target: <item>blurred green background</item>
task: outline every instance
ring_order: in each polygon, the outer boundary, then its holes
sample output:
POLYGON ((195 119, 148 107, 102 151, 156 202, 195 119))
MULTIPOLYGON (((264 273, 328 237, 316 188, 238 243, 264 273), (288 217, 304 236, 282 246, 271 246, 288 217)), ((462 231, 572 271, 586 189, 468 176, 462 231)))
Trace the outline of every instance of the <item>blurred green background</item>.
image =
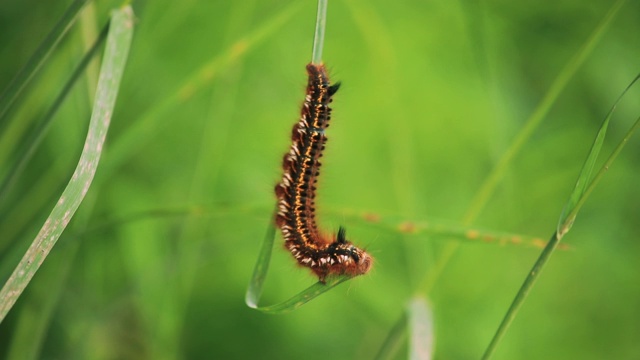
MULTIPOLYGON (((611 8, 612 1, 561 0, 552 2, 330 0, 324 58, 334 79, 344 83, 336 97, 318 199, 321 226, 331 232, 345 224, 350 238, 366 247, 377 259, 369 275, 354 279, 287 315, 266 315, 245 307, 244 293, 275 203, 273 189, 281 173, 280 164, 304 94, 316 9, 316 1, 133 1, 138 23, 101 164, 87 198, 60 240, 0 328, 0 356, 10 358, 116 359, 210 358, 225 359, 371 359, 421 283, 445 264, 428 295, 435 318, 435 359, 474 359, 483 352, 541 248, 522 245, 508 245, 398 230, 402 223, 460 224, 477 191, 563 69, 580 50, 611 8), (442 263, 443 248, 456 241, 460 245, 449 262, 442 263), (377 225, 364 220, 363 213, 381 217, 377 225)), ((640 359, 640 241, 639 141, 634 138, 604 178, 565 239, 571 248, 555 254, 496 353, 495 359, 640 359)), ((618 13, 510 166, 473 227, 547 238, 552 232, 602 119, 619 94, 640 69, 640 4, 630 0, 618 13)), ((73 90, 14 192, 0 203, 0 276, 4 283, 46 219, 76 165, 87 128, 97 68, 93 66, 73 90)), ((118 1, 98 0, 90 4, 0 126, 0 175, 4 177, 22 139, 44 114, 118 1)), ((0 4, 0 89, 5 87, 61 16, 70 1, 3 0, 0 4)), ((290 255, 277 245, 262 302, 270 304, 284 300, 316 281, 307 270, 296 267, 290 255)), ((615 146, 639 112, 637 89, 619 107, 605 144, 605 154, 615 146)), ((406 344, 395 357, 407 358, 406 344)))

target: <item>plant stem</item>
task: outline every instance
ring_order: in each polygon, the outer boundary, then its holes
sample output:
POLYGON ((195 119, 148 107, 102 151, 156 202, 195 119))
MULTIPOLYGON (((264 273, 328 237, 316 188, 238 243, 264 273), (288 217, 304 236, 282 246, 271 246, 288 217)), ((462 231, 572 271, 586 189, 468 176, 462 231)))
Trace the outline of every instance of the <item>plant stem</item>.
POLYGON ((542 270, 557 246, 560 240, 556 233, 554 233, 529 273, 508 310, 493 338, 482 357, 482 360, 488 360, 493 354, 497 346, 503 337, 524 302, 542 270))
POLYGON ((318 0, 318 7, 316 23, 314 39, 312 57, 311 63, 316 64, 322 64, 322 52, 324 43, 324 39, 326 23, 326 13, 328 0, 318 0))

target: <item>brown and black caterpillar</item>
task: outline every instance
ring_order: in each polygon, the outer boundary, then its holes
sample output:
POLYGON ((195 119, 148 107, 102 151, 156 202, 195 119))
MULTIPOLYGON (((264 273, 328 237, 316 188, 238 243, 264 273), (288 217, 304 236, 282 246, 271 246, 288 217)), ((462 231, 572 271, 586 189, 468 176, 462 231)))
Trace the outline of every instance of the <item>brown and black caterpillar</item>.
POLYGON ((292 132, 292 144, 289 151, 284 155, 283 164, 284 174, 280 183, 276 186, 275 191, 278 201, 278 209, 275 221, 281 230, 285 240, 285 246, 302 266, 309 267, 319 278, 322 283, 328 275, 342 275, 355 276, 367 273, 372 266, 373 258, 368 254, 345 239, 345 228, 340 227, 336 235, 330 236, 319 232, 315 217, 315 203, 316 185, 321 164, 320 160, 327 140, 325 133, 331 117, 331 109, 329 105, 340 86, 339 82, 331 86, 324 64, 317 65, 312 63, 307 65, 308 82, 305 100, 302 107, 301 118, 294 126, 292 132))

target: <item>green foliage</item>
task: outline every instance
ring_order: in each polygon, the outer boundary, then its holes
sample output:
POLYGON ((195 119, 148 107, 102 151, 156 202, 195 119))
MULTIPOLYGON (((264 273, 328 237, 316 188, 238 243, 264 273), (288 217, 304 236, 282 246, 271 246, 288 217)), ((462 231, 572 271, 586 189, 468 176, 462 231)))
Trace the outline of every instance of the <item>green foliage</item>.
MULTIPOLYGON (((304 92, 305 66, 311 57, 316 2, 252 1, 133 2, 136 29, 101 160, 90 189, 74 217, 0 327, 0 356, 12 358, 273 358, 338 359, 407 358, 415 341, 405 329, 432 322, 434 358, 478 358, 488 345, 515 294, 541 252, 537 239, 555 229, 559 215, 609 107, 638 71, 639 50, 632 35, 640 31, 637 2, 583 1, 572 0, 550 3, 329 1, 323 58, 334 80, 344 83, 337 95, 318 192, 319 225, 330 232, 345 224, 353 241, 366 247, 376 260, 371 273, 346 282, 290 313, 271 317, 247 307, 242 300, 275 205, 273 191, 304 92), (512 144, 528 129, 515 152, 512 144), (410 301, 427 297, 427 304, 410 301)), ((631 141, 618 153, 616 146, 638 114, 638 89, 632 88, 619 105, 602 144, 602 152, 619 154, 604 177, 594 169, 591 179, 600 179, 563 242, 569 248, 554 255, 495 353, 494 359, 636 358, 640 355, 635 314, 640 296, 638 254, 637 142, 631 141)), ((5 284, 58 201, 79 160, 92 106, 91 71, 70 89, 41 142, 0 204, 0 276, 5 284)), ((0 181, 7 179, 13 165, 25 155, 22 150, 97 37, 84 35, 87 28, 97 33, 120 2, 99 0, 88 4, 0 120, 0 181)), ((41 2, 36 8, 19 0, 2 1, 3 35, 0 39, 0 90, 5 90, 73 2, 41 2)), ((264 291, 252 294, 253 305, 274 304, 308 287, 319 289, 314 276, 297 266, 276 232, 264 291)))
POLYGON ((490 359, 503 336, 518 312, 560 241, 572 226, 579 211, 605 172, 609 169, 611 165, 631 136, 640 125, 640 117, 636 121, 602 167, 597 176, 592 179, 592 173, 601 150, 604 143, 605 135, 609 126, 610 120, 616 107, 622 98, 640 77, 636 77, 624 91, 604 120, 597 134, 590 151, 577 179, 576 184, 560 217, 558 228, 553 234, 529 273, 511 305, 485 353, 483 359, 490 359))

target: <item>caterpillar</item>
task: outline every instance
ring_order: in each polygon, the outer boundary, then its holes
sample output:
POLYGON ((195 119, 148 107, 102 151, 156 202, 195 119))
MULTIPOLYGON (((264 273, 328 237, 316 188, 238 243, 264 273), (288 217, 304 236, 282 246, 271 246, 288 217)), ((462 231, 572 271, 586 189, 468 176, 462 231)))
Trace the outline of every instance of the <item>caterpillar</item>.
POLYGON ((282 165, 284 172, 281 182, 276 186, 275 191, 278 202, 275 222, 282 232, 285 242, 285 248, 289 250, 300 265, 307 267, 319 277, 319 281, 324 283, 328 275, 342 275, 355 276, 367 273, 372 266, 373 258, 363 250, 357 247, 347 240, 345 228, 339 227, 337 234, 329 235, 322 233, 317 227, 315 213, 315 200, 317 179, 320 173, 321 161, 327 139, 325 132, 331 118, 331 109, 329 105, 340 86, 339 82, 331 85, 324 65, 311 63, 306 66, 308 78, 305 100, 302 107, 300 120, 292 127, 292 142, 289 151, 285 154, 282 165))

